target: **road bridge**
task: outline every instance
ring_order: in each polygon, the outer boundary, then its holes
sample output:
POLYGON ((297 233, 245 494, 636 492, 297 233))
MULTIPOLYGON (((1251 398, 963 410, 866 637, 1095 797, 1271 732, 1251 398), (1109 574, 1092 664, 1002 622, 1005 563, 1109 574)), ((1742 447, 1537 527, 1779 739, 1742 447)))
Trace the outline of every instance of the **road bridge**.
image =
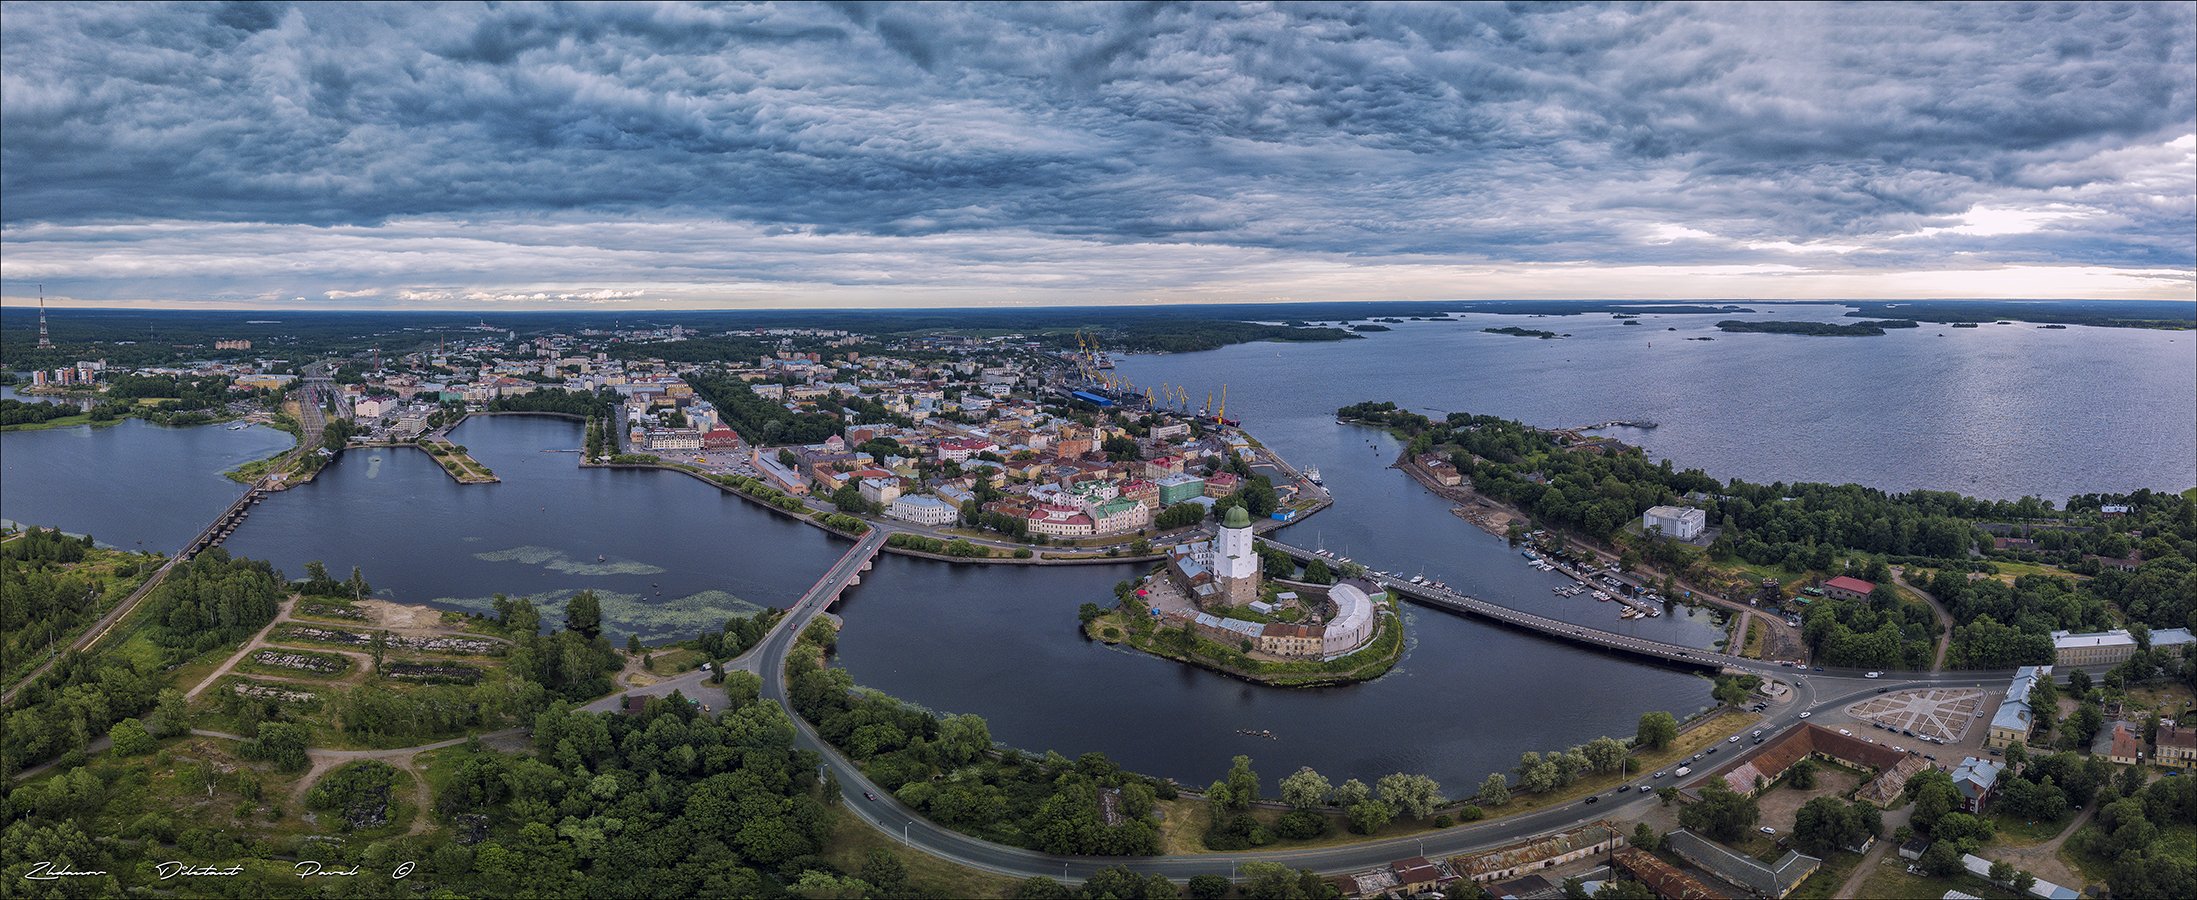
MULTIPOLYGON (((1421 604, 1476 617, 1576 643, 1682 665, 1712 669, 1732 668, 1764 672, 1780 667, 1765 662, 1702 649, 1615 633, 1530 613, 1485 601, 1451 590, 1367 572, 1366 578, 1397 594, 1421 604)), ((1264 544, 1307 563, 1315 559, 1328 561, 1316 553, 1269 538, 1259 538, 1264 544)))

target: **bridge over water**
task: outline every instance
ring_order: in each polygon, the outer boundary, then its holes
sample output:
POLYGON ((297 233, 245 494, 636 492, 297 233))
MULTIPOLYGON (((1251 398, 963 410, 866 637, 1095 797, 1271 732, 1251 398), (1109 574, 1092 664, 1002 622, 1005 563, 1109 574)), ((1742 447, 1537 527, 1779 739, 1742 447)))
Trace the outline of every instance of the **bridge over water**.
MULTIPOLYGON (((1760 661, 1707 650, 1625 635, 1525 612, 1427 584, 1414 584, 1404 579, 1376 575, 1369 571, 1365 577, 1394 593, 1424 605, 1479 618, 1568 641, 1673 663, 1710 669, 1734 668, 1758 671, 1774 667, 1760 661)), ((1309 550, 1262 537, 1262 542, 1303 562, 1319 559, 1331 561, 1309 550)))

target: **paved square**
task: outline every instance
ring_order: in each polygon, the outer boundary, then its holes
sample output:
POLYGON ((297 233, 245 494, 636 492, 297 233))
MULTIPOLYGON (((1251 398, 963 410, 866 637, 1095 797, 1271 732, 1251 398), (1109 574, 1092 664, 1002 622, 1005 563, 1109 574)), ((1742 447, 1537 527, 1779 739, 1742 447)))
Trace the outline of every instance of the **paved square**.
POLYGON ((1984 690, 1973 688, 1932 688, 1901 691, 1872 698, 1849 706, 1846 711, 1858 721, 1880 723, 1898 731, 1912 731, 1916 736, 1936 738, 1947 743, 1958 743, 1980 714, 1986 696, 1984 690))

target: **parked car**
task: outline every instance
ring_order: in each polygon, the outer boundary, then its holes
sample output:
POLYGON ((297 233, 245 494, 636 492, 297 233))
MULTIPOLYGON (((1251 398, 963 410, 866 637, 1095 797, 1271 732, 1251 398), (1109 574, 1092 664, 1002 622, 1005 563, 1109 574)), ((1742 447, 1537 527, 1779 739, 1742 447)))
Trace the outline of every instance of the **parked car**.
POLYGON ((1768 826, 1763 826, 1758 829, 1762 834, 1773 836, 1777 834, 1777 830, 1775 828, 1768 826))
POLYGON ((1843 736, 1851 736, 1851 732, 1849 730, 1841 728, 1843 729, 1839 729, 1839 733, 1843 736))
POLYGON ((1878 671, 1872 671, 1865 674, 1865 677, 1873 679, 1882 677, 1882 672, 1878 671))

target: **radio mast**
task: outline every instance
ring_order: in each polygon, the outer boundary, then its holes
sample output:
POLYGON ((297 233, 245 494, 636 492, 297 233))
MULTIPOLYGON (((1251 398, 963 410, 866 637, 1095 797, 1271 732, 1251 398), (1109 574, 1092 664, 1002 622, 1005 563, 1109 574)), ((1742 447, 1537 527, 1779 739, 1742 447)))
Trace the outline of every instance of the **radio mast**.
POLYGON ((39 329, 37 345, 37 349, 51 349, 53 345, 49 337, 45 307, 43 299, 42 282, 38 285, 39 307, 39 329))

